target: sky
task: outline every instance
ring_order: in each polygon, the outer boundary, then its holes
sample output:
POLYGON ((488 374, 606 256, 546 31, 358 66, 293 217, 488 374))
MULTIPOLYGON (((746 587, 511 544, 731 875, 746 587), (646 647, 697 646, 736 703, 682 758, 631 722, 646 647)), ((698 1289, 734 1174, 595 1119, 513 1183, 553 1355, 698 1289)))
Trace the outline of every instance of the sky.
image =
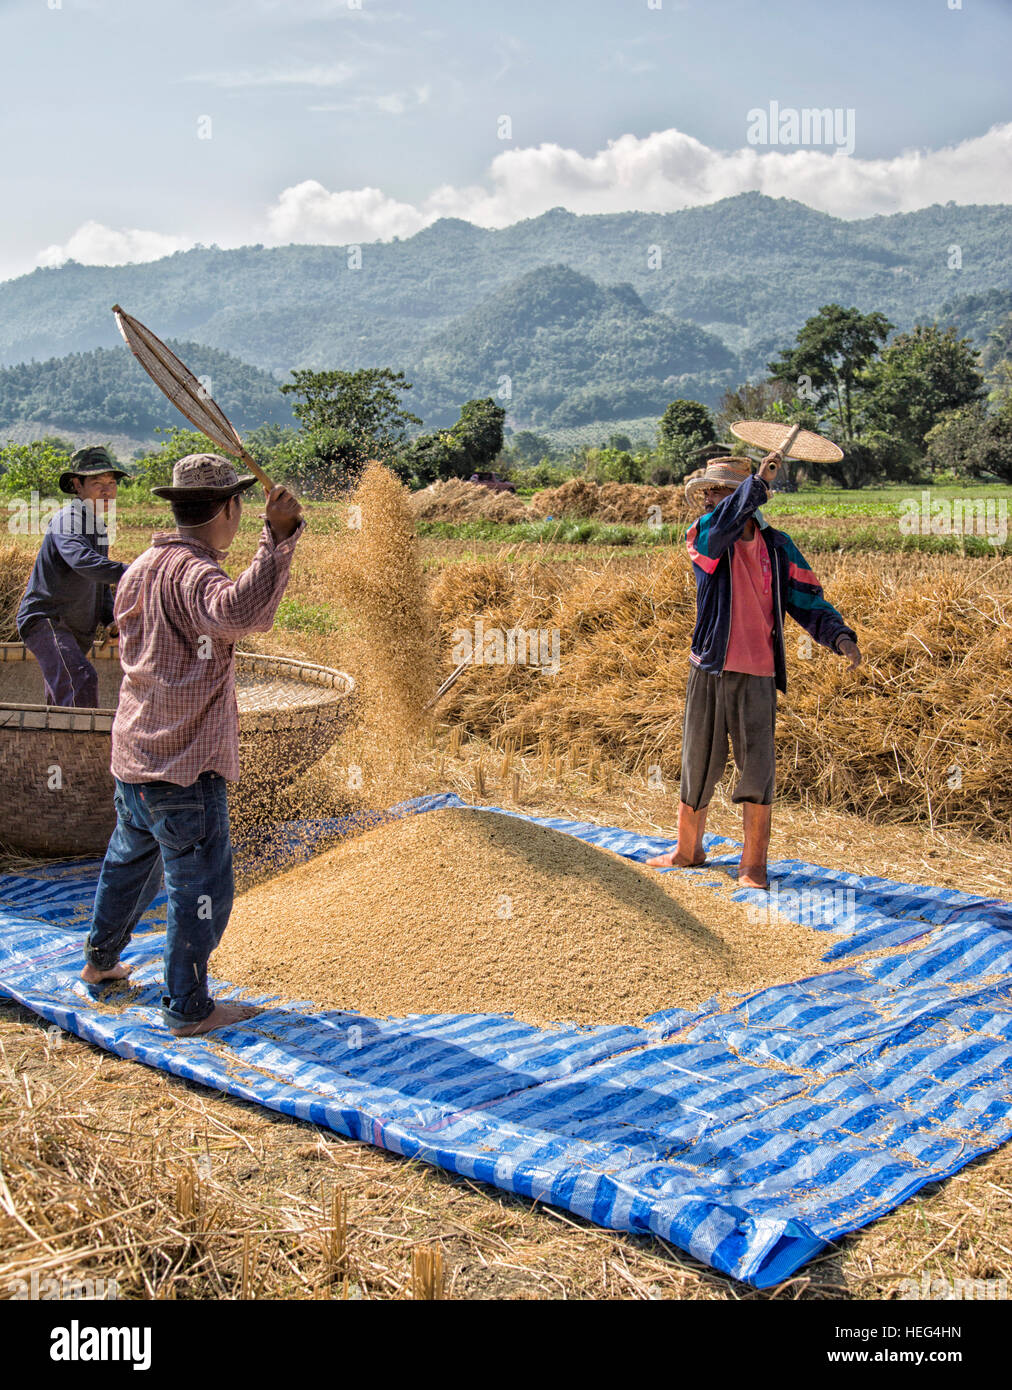
POLYGON ((833 3, 758 0, 0 0, 0 207, 0 280, 73 259, 92 265, 147 260, 198 244, 360 243, 409 236, 444 215, 498 228, 560 206, 575 212, 672 211, 754 189, 851 219, 945 203, 1012 203, 1012 0, 837 0, 833 3))

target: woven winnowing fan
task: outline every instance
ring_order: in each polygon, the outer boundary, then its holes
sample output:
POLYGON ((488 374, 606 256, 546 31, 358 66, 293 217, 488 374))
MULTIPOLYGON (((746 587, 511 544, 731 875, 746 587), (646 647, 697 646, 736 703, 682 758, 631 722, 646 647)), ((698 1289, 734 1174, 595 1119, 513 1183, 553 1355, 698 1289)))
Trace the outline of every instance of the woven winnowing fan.
POLYGON ((843 458, 843 451, 832 441, 813 431, 803 429, 798 425, 793 426, 760 420, 744 420, 730 424, 731 433, 752 447, 781 453, 784 458, 791 458, 809 462, 836 462, 843 458))
POLYGON ((230 455, 240 458, 269 494, 273 485, 269 477, 244 448, 240 436, 222 410, 180 359, 144 325, 115 305, 113 310, 119 330, 131 352, 162 392, 189 421, 230 455))

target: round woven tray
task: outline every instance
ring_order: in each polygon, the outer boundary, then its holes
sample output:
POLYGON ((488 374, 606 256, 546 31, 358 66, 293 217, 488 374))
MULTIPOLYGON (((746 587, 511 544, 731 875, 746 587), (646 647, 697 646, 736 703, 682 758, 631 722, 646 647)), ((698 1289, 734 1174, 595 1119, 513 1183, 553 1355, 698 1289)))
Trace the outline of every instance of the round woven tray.
MULTIPOLYGON (((780 448, 790 434, 791 426, 778 422, 769 422, 757 420, 737 421, 730 426, 731 433, 750 446, 769 452, 780 448)), ((843 458, 843 451, 832 441, 812 431, 800 430, 785 457, 810 462, 836 462, 843 458)))
MULTIPOLYGON (((102 855, 115 822, 110 738, 121 677, 116 644, 89 653, 99 677, 99 709, 70 709, 44 705, 43 679, 34 659, 21 643, 0 644, 0 761, 4 769, 4 797, 0 799, 0 846, 22 853, 41 856, 102 855)), ((322 757, 336 741, 349 716, 355 684, 346 673, 299 661, 240 652, 236 653, 236 684, 240 731, 241 782, 230 790, 230 804, 264 807, 322 757)))

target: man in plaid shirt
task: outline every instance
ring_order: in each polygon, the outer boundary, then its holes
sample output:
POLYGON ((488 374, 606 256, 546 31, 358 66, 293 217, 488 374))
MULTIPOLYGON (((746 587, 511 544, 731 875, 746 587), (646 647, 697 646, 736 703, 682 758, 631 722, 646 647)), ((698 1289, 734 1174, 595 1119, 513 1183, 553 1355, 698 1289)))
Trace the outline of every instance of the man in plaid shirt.
POLYGON ((294 547, 305 526, 298 500, 282 486, 271 489, 258 548, 250 567, 233 582, 221 566, 242 519, 241 495, 257 481, 240 477, 221 455, 197 454, 182 459, 174 466, 172 486, 152 489, 171 503, 177 531, 157 533, 118 586, 115 605, 123 680, 111 737, 117 822, 102 865, 82 977, 89 985, 127 977, 129 970, 119 959, 138 921, 158 891, 163 871, 168 902, 163 1017, 174 1036, 192 1036, 234 1023, 256 1012, 248 1006, 214 1002, 207 990, 207 964, 227 925, 235 893, 225 784, 239 777, 239 736, 234 667, 235 641, 251 631, 269 631, 288 580, 294 547))

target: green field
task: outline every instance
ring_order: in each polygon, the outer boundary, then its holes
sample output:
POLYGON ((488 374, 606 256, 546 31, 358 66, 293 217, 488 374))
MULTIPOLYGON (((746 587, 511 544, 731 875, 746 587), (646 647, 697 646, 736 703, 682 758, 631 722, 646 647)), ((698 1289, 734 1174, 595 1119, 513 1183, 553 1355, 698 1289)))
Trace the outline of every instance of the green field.
MULTIPOLYGON (((979 557, 1012 555, 1008 518, 1012 505, 1012 488, 994 484, 966 487, 911 484, 853 491, 816 489, 775 495, 762 511, 775 526, 788 532, 802 551, 816 553, 838 551, 939 553, 979 557)), ((455 552, 464 547, 468 558, 511 547, 596 547, 634 553, 682 543, 686 525, 636 526, 581 519, 538 520, 505 524, 481 520, 462 522, 419 522, 418 531, 430 550, 445 545, 455 552)), ((127 531, 153 530, 171 525, 167 506, 123 488, 118 501, 118 524, 127 531)), ((344 501, 306 502, 307 517, 315 533, 334 536, 344 528, 347 510, 344 501)), ((247 503, 247 513, 259 515, 262 498, 247 503)))

